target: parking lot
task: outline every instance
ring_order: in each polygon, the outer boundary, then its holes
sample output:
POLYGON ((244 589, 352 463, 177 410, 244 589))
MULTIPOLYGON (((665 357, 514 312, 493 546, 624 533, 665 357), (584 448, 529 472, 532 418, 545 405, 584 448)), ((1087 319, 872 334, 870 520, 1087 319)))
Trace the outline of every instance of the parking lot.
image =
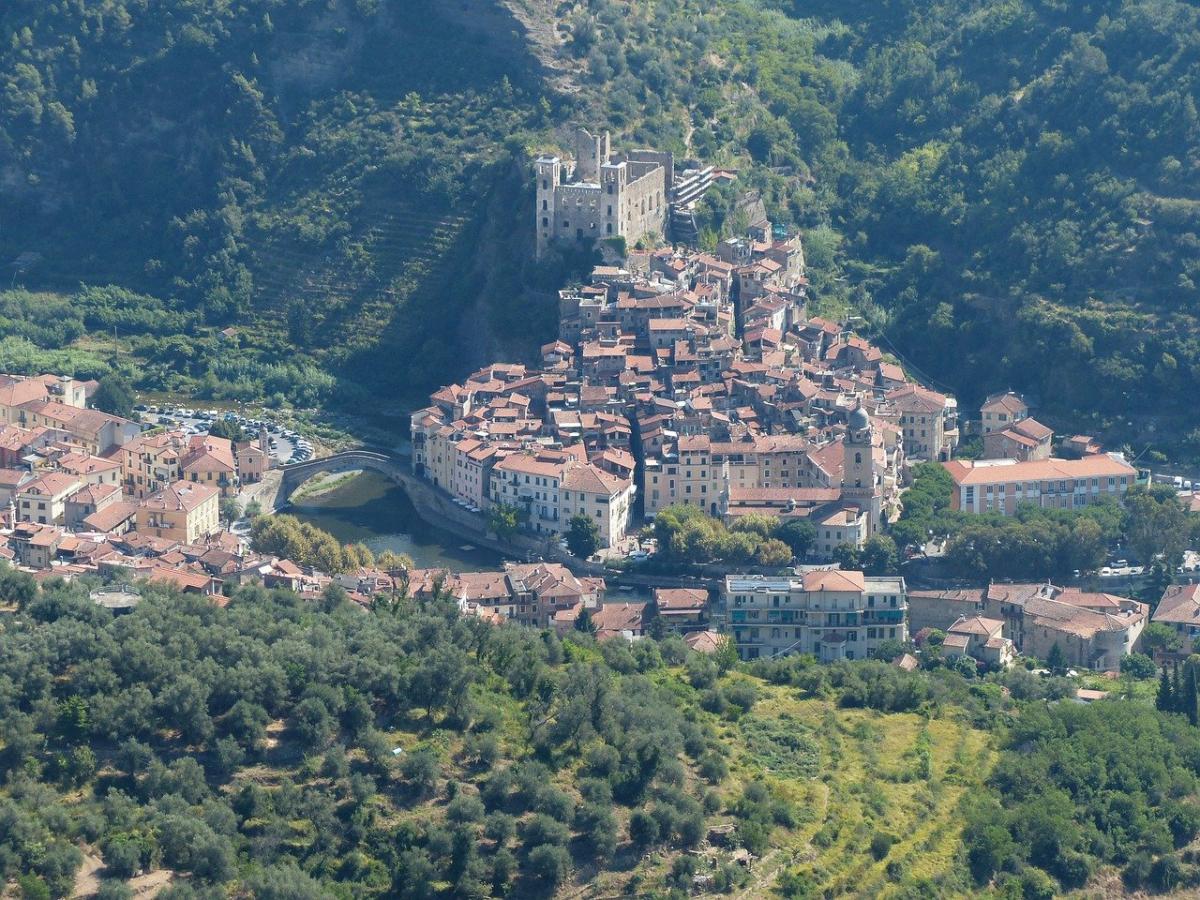
POLYGON ((227 418, 242 427, 249 439, 257 439, 262 429, 266 429, 271 456, 279 463, 300 462, 311 458, 313 451, 312 443, 296 432, 269 420, 251 418, 235 412, 201 408, 145 406, 141 405, 135 408, 144 424, 177 429, 189 434, 207 434, 215 421, 227 418))

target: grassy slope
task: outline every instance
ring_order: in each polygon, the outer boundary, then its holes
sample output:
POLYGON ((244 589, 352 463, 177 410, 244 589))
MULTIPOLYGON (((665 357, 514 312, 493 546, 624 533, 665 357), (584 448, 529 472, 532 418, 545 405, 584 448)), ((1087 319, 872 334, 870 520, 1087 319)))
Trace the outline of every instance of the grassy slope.
MULTIPOLYGON (((770 850, 756 864, 750 881, 733 896, 760 897, 771 891, 783 870, 796 866, 816 873, 822 889, 859 896, 889 896, 891 881, 885 867, 892 862, 913 878, 956 883, 961 870, 961 819, 953 814, 966 792, 981 789, 994 760, 988 734, 966 725, 952 711, 936 718, 841 708, 828 701, 802 698, 796 689, 770 685, 754 678, 762 693, 759 702, 740 723, 697 711, 701 719, 715 723, 732 774, 718 789, 727 807, 708 818, 709 827, 734 820, 728 808, 746 783, 764 778, 774 794, 796 805, 801 822, 795 829, 776 828, 770 850), (791 771, 793 756, 764 742, 748 743, 747 722, 811 736, 818 749, 810 775, 791 771), (918 778, 915 747, 927 729, 932 750, 932 778, 918 778), (897 840, 886 859, 874 860, 866 849, 877 832, 889 833, 897 840)), ((662 883, 679 851, 659 849, 614 871, 598 873, 584 864, 561 896, 574 896, 585 886, 589 897, 620 894, 632 877, 647 887, 662 883)), ((388 740, 409 752, 424 746, 434 748, 444 760, 444 776, 478 786, 489 773, 462 767, 456 760, 463 747, 462 735, 429 727, 421 714, 387 732, 388 740)), ((480 700, 503 710, 502 759, 518 760, 525 756, 522 705, 484 684, 479 689, 480 700)), ((303 759, 282 745, 271 767, 258 766, 241 772, 227 790, 235 792, 247 779, 270 785, 287 775, 302 784, 314 777, 303 759)), ((376 800, 386 821, 439 821, 445 806, 439 798, 405 810, 380 795, 376 800)), ((657 678, 693 710, 699 696, 677 668, 659 674, 657 678)), ((575 765, 559 771, 557 785, 569 790, 575 765)), ((628 824, 628 808, 615 807, 622 828, 628 824)), ((711 857, 719 863, 729 859, 728 851, 718 851, 711 857)))
MULTIPOLYGON (((961 823, 945 813, 955 809, 966 792, 981 787, 993 760, 987 735, 949 717, 928 719, 916 714, 888 714, 856 709, 840 709, 827 701, 799 699, 795 690, 772 686, 750 715, 810 735, 820 748, 820 772, 815 779, 781 778, 776 783, 781 793, 811 813, 811 821, 782 839, 778 850, 764 860, 756 884, 770 885, 773 875, 792 862, 812 870, 822 890, 864 896, 887 896, 891 879, 885 870, 889 863, 898 863, 912 877, 934 881, 951 875, 959 864, 961 823), (927 780, 918 777, 917 747, 922 734, 927 730, 932 750, 932 776, 927 780), (873 836, 880 831, 897 839, 886 859, 875 861, 866 850, 873 836)), ((770 777, 771 762, 746 744, 739 728, 731 724, 722 730, 731 747, 734 771, 746 779, 764 772, 770 777)))

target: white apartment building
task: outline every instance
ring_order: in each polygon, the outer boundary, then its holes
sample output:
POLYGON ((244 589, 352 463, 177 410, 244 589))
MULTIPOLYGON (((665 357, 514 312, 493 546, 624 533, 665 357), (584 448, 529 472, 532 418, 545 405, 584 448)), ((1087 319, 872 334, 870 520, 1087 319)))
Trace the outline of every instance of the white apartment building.
POLYGON ((865 658, 885 640, 908 640, 906 591, 903 577, 867 577, 858 571, 821 570, 790 577, 727 575, 721 597, 726 621, 743 660, 799 653, 810 653, 825 662, 865 658))

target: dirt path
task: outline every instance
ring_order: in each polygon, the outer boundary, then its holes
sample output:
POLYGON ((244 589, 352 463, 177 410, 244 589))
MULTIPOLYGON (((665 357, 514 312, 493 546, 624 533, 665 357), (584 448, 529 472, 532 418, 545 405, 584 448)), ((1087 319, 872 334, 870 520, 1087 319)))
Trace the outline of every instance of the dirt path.
POLYGON ((85 852, 83 862, 76 875, 74 888, 71 897, 76 898, 89 897, 94 895, 99 889, 100 884, 99 873, 104 867, 103 859, 97 854, 85 852))
MULTIPOLYGON (((85 898, 92 897, 98 892, 101 882, 100 875, 104 868, 104 861, 98 853, 85 851, 83 862, 76 875, 72 898, 85 898)), ((127 885, 137 900, 150 900, 163 890, 175 877, 175 873, 168 869, 159 869, 136 877, 128 881, 127 885)))
POLYGON ((164 869, 159 869, 130 880, 128 884, 136 900, 150 900, 163 890, 174 879, 175 874, 172 870, 164 869))

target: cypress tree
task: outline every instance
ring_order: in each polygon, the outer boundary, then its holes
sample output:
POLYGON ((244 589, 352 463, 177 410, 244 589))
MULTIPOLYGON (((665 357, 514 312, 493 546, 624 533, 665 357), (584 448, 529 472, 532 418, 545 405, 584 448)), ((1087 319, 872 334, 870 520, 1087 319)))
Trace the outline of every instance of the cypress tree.
POLYGON ((1171 683, 1167 673, 1167 667, 1163 665, 1161 671, 1161 675, 1160 682, 1156 699, 1156 708, 1160 711, 1168 712, 1173 710, 1174 706, 1171 687, 1171 683))
POLYGON ((1066 669, 1066 663, 1065 656, 1059 644, 1056 642, 1052 647, 1047 658, 1047 666, 1057 675, 1066 669))
POLYGON ((1181 675, 1178 661, 1176 660, 1173 665, 1172 684, 1173 710, 1177 712, 1186 712, 1183 703, 1184 696, 1181 675))
POLYGON ((1185 666, 1184 689, 1184 696, 1183 700, 1184 710, 1191 725, 1196 726, 1200 721, 1200 707, 1198 707, 1197 686, 1197 679, 1194 665, 1185 666))

